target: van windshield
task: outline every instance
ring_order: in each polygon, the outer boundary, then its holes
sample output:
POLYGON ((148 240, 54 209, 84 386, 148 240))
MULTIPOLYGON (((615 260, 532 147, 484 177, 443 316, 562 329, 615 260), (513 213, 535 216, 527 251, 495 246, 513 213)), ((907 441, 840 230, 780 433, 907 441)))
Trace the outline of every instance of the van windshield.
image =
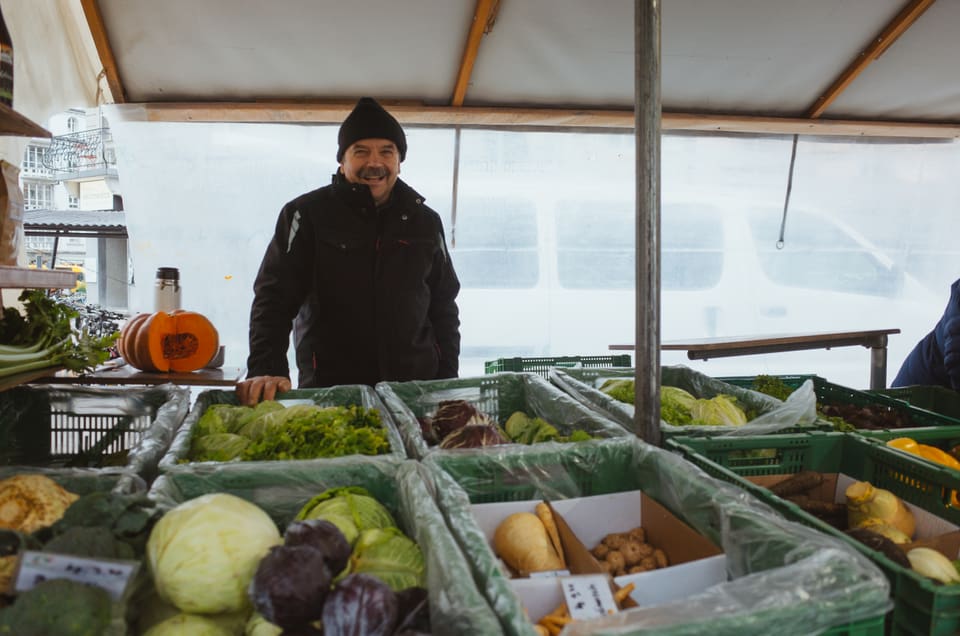
POLYGON ((776 247, 783 213, 774 209, 750 209, 747 215, 751 234, 756 245, 760 266, 767 278, 775 284, 790 287, 888 297, 894 297, 901 292, 904 278, 901 271, 894 267, 881 251, 856 235, 853 230, 844 227, 826 217, 803 210, 789 210, 784 231, 784 243, 781 250, 776 247))

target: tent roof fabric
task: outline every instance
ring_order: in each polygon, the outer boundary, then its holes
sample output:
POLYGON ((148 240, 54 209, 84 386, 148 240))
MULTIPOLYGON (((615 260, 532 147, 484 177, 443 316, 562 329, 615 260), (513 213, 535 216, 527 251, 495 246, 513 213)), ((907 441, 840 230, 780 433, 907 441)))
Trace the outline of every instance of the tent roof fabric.
MULTIPOLYGON (((127 103, 294 100, 303 101, 350 101, 367 94, 390 102, 449 107, 474 16, 475 2, 372 0, 363 4, 308 0, 281 0, 237 6, 235 0, 167 0, 163 2, 99 0, 101 19, 127 103)), ((828 106, 823 118, 960 122, 960 92, 955 91, 960 39, 953 36, 960 24, 960 1, 904 0, 776 0, 673 0, 661 3, 661 100, 665 111, 792 117, 803 117, 831 85, 909 5, 921 4, 920 16, 828 106)), ((601 5, 577 0, 515 0, 499 3, 477 50, 462 107, 632 109, 634 102, 634 1, 608 0, 601 5)))

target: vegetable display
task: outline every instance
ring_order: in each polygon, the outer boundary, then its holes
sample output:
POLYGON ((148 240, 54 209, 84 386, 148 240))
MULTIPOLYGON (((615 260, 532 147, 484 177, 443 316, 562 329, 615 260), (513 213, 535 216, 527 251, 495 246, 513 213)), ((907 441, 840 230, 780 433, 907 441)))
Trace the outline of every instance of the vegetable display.
POLYGON ((180 310, 169 313, 162 311, 139 314, 126 323, 121 330, 118 348, 121 355, 131 366, 144 371, 157 372, 191 372, 202 368, 210 362, 219 350, 219 334, 211 322, 202 313, 180 310))
MULTIPOLYGON (((699 425, 708 426, 742 426, 748 422, 746 412, 738 405, 735 396, 719 394, 711 398, 698 398, 680 387, 660 386, 660 410, 662 420, 674 426, 699 425)), ((608 379, 598 389, 613 398, 630 404, 634 404, 634 379, 608 379)))
POLYGON ((274 401, 265 401, 254 407, 226 405, 211 405, 198 420, 191 437, 191 446, 187 461, 276 460, 289 460, 344 456, 353 454, 374 455, 389 453, 390 445, 378 410, 356 405, 322 407, 311 404, 299 404, 288 407, 274 401))
MULTIPOLYGON (((834 403, 824 404, 817 401, 816 412, 819 417, 832 423, 835 430, 843 432, 852 432, 859 429, 868 430, 881 430, 894 428, 906 428, 914 426, 910 418, 904 413, 889 406, 872 404, 858 406, 853 404, 834 403)), ((758 375, 752 381, 751 388, 784 401, 794 390, 779 378, 768 375, 758 375)))
POLYGON ((549 441, 564 443, 584 441, 594 439, 589 433, 577 429, 569 435, 561 435, 556 427, 539 417, 532 417, 521 411, 514 411, 501 426, 491 417, 466 400, 457 399, 440 401, 436 414, 417 418, 424 440, 431 446, 437 446, 442 449, 473 448, 514 443, 529 445, 549 441))
POLYGON ((15 307, 6 307, 0 315, 0 378, 39 369, 62 366, 71 371, 82 373, 91 371, 109 359, 109 349, 117 339, 118 333, 95 338, 86 329, 78 330, 74 328, 74 319, 80 315, 76 310, 47 296, 44 290, 26 290, 18 297, 23 305, 23 313, 15 307))
POLYGON ((247 592, 256 614, 269 623, 292 633, 319 634, 321 622, 323 635, 398 634, 413 629, 429 630, 429 612, 424 584, 424 559, 419 547, 394 524, 392 515, 362 487, 344 487, 325 491, 303 506, 300 516, 286 528, 282 545, 272 547, 258 565, 247 592), (341 533, 340 526, 346 528, 349 534, 341 533))
POLYGON ((844 490, 845 503, 835 503, 817 498, 810 493, 824 482, 824 475, 813 471, 802 471, 771 486, 770 491, 798 505, 807 512, 834 526, 865 546, 882 554, 895 563, 944 584, 960 584, 960 561, 951 561, 938 550, 926 547, 914 547, 917 522, 911 509, 895 494, 864 481, 853 482, 844 490))

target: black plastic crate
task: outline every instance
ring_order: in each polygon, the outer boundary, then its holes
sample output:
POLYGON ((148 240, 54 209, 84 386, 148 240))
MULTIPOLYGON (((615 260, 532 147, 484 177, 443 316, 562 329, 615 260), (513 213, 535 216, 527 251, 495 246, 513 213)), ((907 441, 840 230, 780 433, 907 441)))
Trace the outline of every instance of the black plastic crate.
POLYGON ((162 385, 157 387, 104 389, 86 387, 22 386, 0 393, 0 465, 53 468, 74 467, 98 468, 111 467, 128 468, 148 479, 152 479, 160 459, 186 415, 189 405, 189 391, 172 385, 162 385))

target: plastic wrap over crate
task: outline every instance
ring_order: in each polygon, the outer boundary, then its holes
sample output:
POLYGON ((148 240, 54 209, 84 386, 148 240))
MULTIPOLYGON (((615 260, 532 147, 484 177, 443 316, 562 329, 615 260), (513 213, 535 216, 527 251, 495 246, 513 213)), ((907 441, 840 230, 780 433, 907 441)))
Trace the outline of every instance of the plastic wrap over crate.
MULTIPOLYGON (((632 434, 609 418, 581 404, 555 387, 535 373, 504 372, 479 377, 425 381, 395 382, 380 382, 376 389, 398 426, 410 457, 421 458, 432 452, 459 453, 477 449, 447 450, 428 446, 422 435, 418 417, 433 416, 442 400, 466 400, 501 425, 516 411, 522 411, 532 417, 540 417, 555 427, 562 436, 578 429, 600 438, 622 437, 632 434)), ((495 452, 521 452, 528 446, 519 444, 485 447, 495 452)), ((555 447, 570 446, 548 441, 546 444, 555 447)))
MULTIPOLYGON (((881 571, 872 562, 845 542, 788 520, 741 489, 714 479, 679 456, 633 438, 582 447, 559 458, 526 458, 522 467, 509 457, 500 468, 517 480, 525 476, 524 498, 560 499, 641 490, 724 550, 729 580, 678 602, 624 611, 609 617, 569 624, 563 634, 728 634, 732 636, 781 634, 864 633, 845 630, 852 624, 869 623, 881 634, 884 614, 890 609, 889 584, 881 571), (558 477, 558 462, 566 468, 566 475, 558 477)), ((437 455, 430 455, 423 462, 432 472, 438 502, 452 531, 473 564, 478 581, 509 634, 532 634, 523 610, 486 539, 471 514, 471 503, 479 503, 488 491, 474 492, 476 480, 456 479, 446 472, 437 455)))
MULTIPOLYGON (((373 388, 363 385, 343 385, 325 388, 291 390, 276 397, 278 401, 311 402, 319 406, 360 406, 379 411, 390 447, 390 452, 379 456, 391 455, 400 458, 406 458, 403 441, 392 418, 373 388)), ((176 434, 168 452, 160 462, 160 473, 172 470, 193 470, 205 464, 217 464, 222 462, 187 462, 194 428, 207 409, 214 404, 240 405, 235 391, 217 390, 207 390, 198 396, 189 414, 176 434)), ((242 463, 258 463, 270 465, 282 470, 288 464, 304 460, 284 460, 249 462, 235 461, 225 463, 232 466, 242 463)), ((349 455, 344 457, 326 458, 332 461, 351 461, 361 455, 349 455)))
POLYGON ((203 471, 167 473, 158 477, 148 495, 162 508, 170 508, 182 502, 212 492, 223 492, 238 496, 257 505, 270 515, 281 531, 292 521, 303 505, 316 495, 330 488, 356 485, 365 488, 391 512, 402 530, 419 545, 426 561, 426 586, 428 590, 433 633, 439 635, 500 634, 499 621, 474 581, 469 564, 447 527, 424 478, 424 470, 417 462, 391 457, 354 457, 347 463, 318 459, 291 463, 284 471, 264 470, 263 463, 251 462, 224 471, 225 465, 207 465, 203 471))
POLYGON ((668 441, 667 446, 676 450, 714 477, 740 486, 788 517, 848 542, 880 566, 891 583, 895 605, 892 615, 892 633, 940 636, 950 636, 960 633, 960 585, 943 585, 891 560, 881 553, 862 545, 827 523, 746 478, 767 475, 790 475, 804 470, 845 475, 889 491, 907 503, 955 525, 960 525, 960 509, 952 504, 952 494, 960 491, 960 472, 934 464, 916 456, 888 448, 880 441, 856 434, 815 432, 801 435, 778 435, 732 439, 676 437, 668 441))
POLYGON ((120 388, 65 387, 59 386, 18 387, 0 394, 0 456, 7 465, 58 467, 123 467, 138 475, 148 483, 156 476, 160 460, 168 450, 189 409, 189 390, 170 384, 152 387, 120 388))
POLYGON ((148 484, 143 478, 126 470, 118 468, 56 468, 12 466, 1 466, 0 471, 0 480, 19 475, 25 475, 29 474, 46 476, 56 482, 66 490, 80 496, 98 492, 115 492, 119 494, 138 494, 147 492, 148 484))
MULTIPOLYGON (((802 386, 784 402, 761 393, 719 381, 682 365, 661 367, 661 385, 681 388, 699 398, 712 398, 722 393, 734 397, 741 408, 758 414, 742 426, 707 426, 699 425, 675 426, 661 419, 661 430, 668 435, 703 435, 734 436, 772 433, 794 428, 812 426, 816 423, 815 398, 812 384, 802 386)), ((608 379, 634 379, 634 369, 567 369, 553 368, 549 374, 550 381, 579 401, 603 412, 629 430, 633 430, 634 405, 615 399, 598 389, 608 379)))
MULTIPOLYGON (((809 380, 813 382, 813 388, 816 398, 819 421, 823 423, 822 429, 857 433, 867 435, 886 430, 900 432, 906 437, 930 427, 958 426, 960 421, 926 409, 919 408, 904 400, 895 399, 880 391, 872 392, 860 390, 837 384, 817 375, 782 375, 774 377, 787 387, 796 389, 809 380), (859 416, 845 416, 843 424, 837 424, 822 412, 827 405, 841 408, 847 406, 854 407, 854 414, 863 409, 859 416), (900 426, 890 426, 891 423, 900 423, 900 426)), ((742 387, 752 387, 757 376, 731 376, 718 379, 729 384, 742 387)))

